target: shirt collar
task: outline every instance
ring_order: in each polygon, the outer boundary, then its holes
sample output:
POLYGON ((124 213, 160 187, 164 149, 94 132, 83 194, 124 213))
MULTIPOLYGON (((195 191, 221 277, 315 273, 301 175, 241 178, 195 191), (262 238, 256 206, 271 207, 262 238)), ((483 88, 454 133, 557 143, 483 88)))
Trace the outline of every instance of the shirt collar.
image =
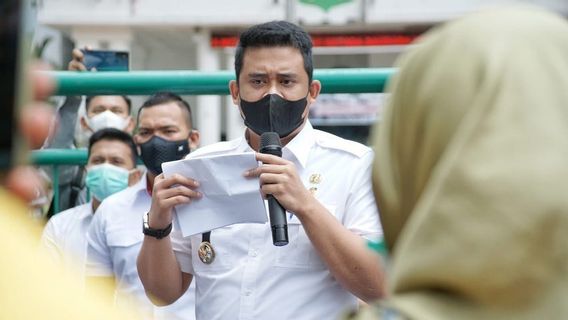
POLYGON ((246 137, 248 128, 245 128, 243 135, 239 138, 238 147, 237 145, 236 151, 239 152, 252 152, 254 151, 250 146, 247 141, 246 137))
POLYGON ((144 173, 141 177, 138 182, 131 186, 132 190, 137 193, 143 190, 146 191, 147 189, 147 172, 144 172, 144 173))
POLYGON ((300 132, 283 148, 283 157, 288 159, 292 156, 296 158, 297 162, 305 169, 309 154, 311 149, 315 142, 315 135, 314 130, 309 120, 307 120, 304 126, 300 132))
MULTIPOLYGON (((283 149, 283 158, 290 160, 295 160, 305 169, 309 153, 311 148, 315 142, 315 137, 314 130, 309 120, 307 120, 303 128, 283 149)), ((244 133, 241 137, 237 149, 238 152, 253 152, 246 139, 246 128, 244 133)))

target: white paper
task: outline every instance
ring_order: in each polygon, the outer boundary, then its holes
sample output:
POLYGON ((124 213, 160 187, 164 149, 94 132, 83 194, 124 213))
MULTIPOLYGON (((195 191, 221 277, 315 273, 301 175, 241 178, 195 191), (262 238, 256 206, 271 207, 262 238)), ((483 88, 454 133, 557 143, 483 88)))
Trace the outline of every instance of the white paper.
POLYGON ((195 199, 189 204, 175 206, 175 217, 184 237, 201 233, 232 224, 243 223, 265 223, 267 219, 266 211, 260 191, 258 178, 247 178, 243 176, 244 172, 258 166, 254 152, 237 154, 207 156, 164 163, 162 165, 165 177, 169 177, 176 173, 197 180, 200 185, 197 191, 201 192, 203 196, 199 199, 195 199))

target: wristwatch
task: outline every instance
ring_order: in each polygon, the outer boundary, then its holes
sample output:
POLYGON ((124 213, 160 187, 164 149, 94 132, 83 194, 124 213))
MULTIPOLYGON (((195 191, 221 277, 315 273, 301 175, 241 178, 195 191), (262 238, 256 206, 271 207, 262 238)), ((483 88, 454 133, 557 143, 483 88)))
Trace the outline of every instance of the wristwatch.
POLYGON ((150 228, 149 223, 149 212, 148 212, 144 214, 143 223, 143 234, 149 236, 153 237, 157 239, 161 239, 169 235, 172 229, 172 223, 169 224, 166 228, 162 229, 156 229, 150 228))

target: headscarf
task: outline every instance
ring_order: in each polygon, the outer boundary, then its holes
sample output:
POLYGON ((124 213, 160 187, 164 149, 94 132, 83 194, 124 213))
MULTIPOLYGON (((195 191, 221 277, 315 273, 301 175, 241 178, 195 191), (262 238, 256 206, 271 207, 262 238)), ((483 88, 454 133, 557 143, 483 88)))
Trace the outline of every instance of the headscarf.
POLYGON ((398 73, 388 87, 392 94, 383 121, 375 131, 378 135, 374 140, 376 155, 373 171, 373 181, 386 241, 391 253, 389 284, 390 300, 386 303, 412 319, 557 319, 568 317, 568 22, 562 18, 537 8, 521 7, 477 13, 428 32, 409 53, 400 60, 398 73))

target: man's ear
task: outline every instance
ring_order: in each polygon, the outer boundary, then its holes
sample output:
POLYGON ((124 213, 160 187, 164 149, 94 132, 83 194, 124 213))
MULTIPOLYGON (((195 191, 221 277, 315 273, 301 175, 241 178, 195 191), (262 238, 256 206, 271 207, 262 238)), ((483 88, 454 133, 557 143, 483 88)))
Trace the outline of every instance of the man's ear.
POLYGON ((132 138, 134 142, 137 147, 138 154, 140 154, 139 146, 140 144, 140 138, 138 134, 134 134, 133 136, 132 134, 132 138))
POLYGON ((233 104, 238 106, 240 101, 239 96, 239 89, 238 84, 236 80, 231 80, 229 83, 229 87, 231 96, 232 98, 233 104))
POLYGON ((128 180, 128 186, 131 186, 137 183, 140 179, 142 175, 142 171, 140 169, 136 168, 133 169, 129 171, 128 180))
POLYGON ((198 148, 200 140, 200 136, 199 131, 195 130, 191 130, 188 140, 190 148, 190 150, 194 150, 198 148))
POLYGON ((135 127, 135 123, 131 115, 130 117, 129 115, 128 120, 128 124, 124 130, 125 131, 129 134, 131 134, 131 136, 133 132, 135 127))
POLYGON ((311 104, 315 102, 321 91, 321 82, 318 80, 313 80, 310 85, 309 87, 308 102, 311 104))
POLYGON ((83 130, 92 132, 93 131, 88 125, 85 119, 86 115, 85 116, 81 116, 80 121, 81 126, 83 130))

